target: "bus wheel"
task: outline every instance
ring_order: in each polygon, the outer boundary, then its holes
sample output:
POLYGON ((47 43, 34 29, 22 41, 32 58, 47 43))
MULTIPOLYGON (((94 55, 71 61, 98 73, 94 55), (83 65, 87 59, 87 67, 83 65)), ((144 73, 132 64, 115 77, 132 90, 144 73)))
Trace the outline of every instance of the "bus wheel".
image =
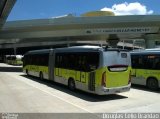
POLYGON ((41 80, 45 79, 43 78, 43 74, 44 73, 40 72, 39 77, 41 80))
POLYGON ((74 89, 75 91, 76 86, 75 85, 75 81, 73 79, 69 79, 68 84, 69 89, 73 91, 74 89))
POLYGON ((147 81, 147 87, 150 89, 156 91, 154 90, 158 90, 158 81, 154 78, 149 78, 147 81))

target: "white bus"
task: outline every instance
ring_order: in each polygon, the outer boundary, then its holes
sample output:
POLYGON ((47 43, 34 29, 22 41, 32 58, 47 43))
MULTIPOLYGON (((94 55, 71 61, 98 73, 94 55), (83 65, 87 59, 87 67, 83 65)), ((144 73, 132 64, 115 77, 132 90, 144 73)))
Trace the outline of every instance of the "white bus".
POLYGON ((79 89, 88 92, 100 95, 119 93, 122 92, 129 91, 131 86, 130 77, 131 65, 130 56, 129 52, 117 49, 104 49, 100 47, 96 46, 74 46, 76 47, 65 48, 61 48, 46 50, 42 50, 30 51, 24 55, 23 62, 23 69, 26 74, 38 77, 41 79, 53 80, 54 81, 68 86, 70 90, 79 89))
POLYGON ((22 61, 23 56, 21 55, 6 55, 5 58, 5 63, 13 65, 22 65, 23 62, 22 61))

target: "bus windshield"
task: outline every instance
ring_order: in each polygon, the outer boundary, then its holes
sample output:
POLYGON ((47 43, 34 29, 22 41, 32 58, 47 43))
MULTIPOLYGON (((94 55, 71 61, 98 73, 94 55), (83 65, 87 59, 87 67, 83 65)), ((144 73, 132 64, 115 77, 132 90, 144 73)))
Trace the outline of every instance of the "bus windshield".
POLYGON ((107 66, 120 65, 126 65, 126 66, 130 65, 130 55, 129 55, 125 52, 110 51, 107 51, 103 53, 103 66, 107 66))

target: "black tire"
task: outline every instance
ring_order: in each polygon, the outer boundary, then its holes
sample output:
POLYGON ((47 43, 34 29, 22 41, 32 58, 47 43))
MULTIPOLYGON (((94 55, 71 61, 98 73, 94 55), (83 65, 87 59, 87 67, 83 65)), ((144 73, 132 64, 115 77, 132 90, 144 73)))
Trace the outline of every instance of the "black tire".
POLYGON ((159 86, 158 85, 158 81, 154 78, 149 78, 147 81, 147 87, 152 90, 154 90, 152 91, 158 90, 159 86))
POLYGON ((74 90, 76 89, 75 82, 73 79, 69 79, 68 84, 68 88, 73 91, 74 90))
POLYGON ((43 74, 44 73, 40 72, 39 77, 42 81, 44 79, 43 74))

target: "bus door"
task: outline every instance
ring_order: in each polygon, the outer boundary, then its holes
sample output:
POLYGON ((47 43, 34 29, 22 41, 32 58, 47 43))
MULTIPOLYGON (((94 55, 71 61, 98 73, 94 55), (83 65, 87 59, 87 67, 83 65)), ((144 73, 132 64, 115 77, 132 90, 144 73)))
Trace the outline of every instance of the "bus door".
POLYGON ((86 83, 87 73, 85 72, 80 71, 76 71, 76 81, 78 81, 82 83, 86 83))
POLYGON ((76 71, 76 81, 80 82, 82 85, 87 85, 88 83, 88 87, 91 91, 91 86, 90 85, 91 83, 89 81, 89 77, 90 73, 88 72, 80 71, 76 71))
POLYGON ((132 78, 132 83, 137 84, 142 84, 142 86, 145 82, 145 80, 144 73, 145 73, 143 69, 135 69, 135 77, 132 78))
POLYGON ((144 64, 143 58, 144 59, 142 56, 132 56, 132 83, 137 84, 144 84, 145 79, 144 74, 145 72, 144 67, 145 67, 144 64))
POLYGON ((86 55, 85 54, 87 53, 81 53, 77 56, 76 63, 76 67, 77 65, 76 70, 76 81, 80 82, 82 85, 87 85, 87 79, 88 81, 87 76, 88 78, 88 72, 86 70, 86 55))
POLYGON ((96 61, 97 65, 98 63, 97 59, 99 58, 98 55, 97 51, 96 53, 92 52, 87 52, 85 53, 84 53, 80 55, 78 60, 79 60, 78 64, 79 68, 79 71, 77 71, 76 75, 79 82, 81 82, 82 85, 84 85, 88 86, 88 90, 93 91, 95 91, 95 72, 92 71, 95 69, 91 70, 91 67, 94 67, 93 64, 94 66, 96 61), (92 58, 95 57, 94 60, 95 62, 94 63, 92 58))

